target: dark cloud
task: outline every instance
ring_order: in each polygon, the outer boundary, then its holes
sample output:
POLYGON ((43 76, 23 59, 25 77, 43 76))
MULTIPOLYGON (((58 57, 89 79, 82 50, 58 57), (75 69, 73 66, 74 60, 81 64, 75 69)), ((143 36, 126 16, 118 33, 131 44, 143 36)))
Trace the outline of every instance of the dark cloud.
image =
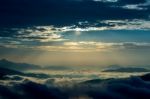
POLYGON ((3 26, 21 26, 40 25, 50 25, 61 26, 75 24, 80 21, 85 21, 94 22, 98 20, 115 19, 147 19, 149 15, 149 10, 140 11, 135 9, 133 10, 128 9, 124 9, 117 6, 122 6, 128 4, 138 4, 147 2, 144 0, 118 0, 118 2, 97 2, 93 0, 60 0, 62 1, 54 0, 21 0, 23 1, 17 0, 1 0, 0 3, 0 21, 1 21, 0 25, 3 26))
POLYGON ((147 1, 145 0, 118 0, 118 3, 123 4, 136 4, 145 3, 147 1))
POLYGON ((61 91, 59 89, 55 88, 48 87, 44 85, 39 84, 31 82, 26 82, 28 83, 19 84, 21 85, 16 85, 12 87, 8 88, 10 87, 7 88, 7 87, 0 86, 0 94, 2 98, 3 99, 9 99, 13 98, 18 99, 27 99, 25 98, 32 99, 43 99, 41 98, 48 99, 50 98, 55 99, 65 99, 64 97, 66 96, 62 95, 61 91), (21 95, 17 90, 17 89, 21 91, 23 94, 21 95), (12 91, 15 90, 17 91, 12 91))

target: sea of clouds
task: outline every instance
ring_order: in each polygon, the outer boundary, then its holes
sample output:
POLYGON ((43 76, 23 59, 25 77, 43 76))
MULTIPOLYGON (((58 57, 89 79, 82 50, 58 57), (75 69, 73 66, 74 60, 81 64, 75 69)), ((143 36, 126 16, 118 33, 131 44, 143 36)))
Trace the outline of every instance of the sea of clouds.
POLYGON ((125 78, 115 78, 103 79, 81 80, 77 82, 75 82, 75 80, 67 78, 68 79, 62 78, 56 78, 58 79, 52 78, 41 78, 27 77, 16 75, 6 76, 5 79, 1 79, 0 82, 0 99, 149 99, 150 97, 150 76, 148 73, 147 75, 139 76, 133 76, 125 78))

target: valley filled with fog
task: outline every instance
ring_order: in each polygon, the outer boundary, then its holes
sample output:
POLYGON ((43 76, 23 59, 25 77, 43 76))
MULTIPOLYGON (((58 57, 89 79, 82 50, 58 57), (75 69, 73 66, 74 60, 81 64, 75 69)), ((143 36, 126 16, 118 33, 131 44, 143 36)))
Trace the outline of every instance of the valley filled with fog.
POLYGON ((59 69, 52 67, 48 69, 42 69, 38 67, 35 70, 36 65, 23 63, 17 63, 6 60, 2 59, 4 60, 0 60, 0 99, 43 99, 41 98, 48 99, 102 99, 137 99, 146 99, 146 97, 150 97, 150 76, 149 69, 130 67, 127 68, 115 66, 107 67, 107 69, 101 70, 77 69, 78 70, 72 69, 59 69), (23 67, 20 69, 16 70, 15 70, 18 66, 18 65, 23 67), (3 66, 9 65, 9 69, 3 66), (27 65, 28 69, 22 68, 27 65), (15 67, 14 69, 12 68, 15 67))

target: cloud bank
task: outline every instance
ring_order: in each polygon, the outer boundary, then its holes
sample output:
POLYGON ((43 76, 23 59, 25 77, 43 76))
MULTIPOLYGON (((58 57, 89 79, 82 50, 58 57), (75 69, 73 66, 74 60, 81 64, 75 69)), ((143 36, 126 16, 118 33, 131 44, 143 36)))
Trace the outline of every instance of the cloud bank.
POLYGON ((3 99, 9 99, 13 98, 18 99, 41 99, 45 98, 46 99, 52 98, 57 99, 78 99, 82 98, 91 99, 101 99, 99 98, 106 99, 128 99, 126 98, 135 99, 145 99, 150 97, 150 83, 149 74, 139 77, 134 77, 119 79, 112 79, 102 80, 98 79, 94 80, 90 80, 80 83, 74 84, 76 85, 61 86, 53 85, 53 83, 49 81, 49 83, 42 84, 35 82, 34 82, 27 80, 22 81, 24 82, 12 83, 8 85, 10 86, 8 86, 1 84, 0 85, 0 97, 3 99))

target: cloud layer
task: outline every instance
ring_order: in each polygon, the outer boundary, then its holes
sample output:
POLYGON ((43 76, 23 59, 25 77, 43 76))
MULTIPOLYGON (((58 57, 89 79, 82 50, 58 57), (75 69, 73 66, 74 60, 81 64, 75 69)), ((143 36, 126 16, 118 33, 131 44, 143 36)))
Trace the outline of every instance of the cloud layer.
POLYGON ((99 98, 106 99, 128 99, 126 98, 135 99, 145 99, 150 97, 150 82, 149 75, 150 74, 139 77, 133 77, 117 79, 105 79, 107 80, 96 79, 92 80, 84 81, 83 82, 74 84, 68 83, 68 85, 63 86, 63 82, 61 86, 53 84, 53 80, 50 80, 43 84, 37 83, 38 82, 33 82, 29 80, 25 80, 21 82, 17 82, 13 81, 7 87, 6 85, 1 83, 0 86, 0 98, 5 99, 9 99, 13 98, 18 99, 43 99, 43 98, 47 99, 51 98, 60 99, 78 99, 82 98, 91 99, 101 99, 99 98))

